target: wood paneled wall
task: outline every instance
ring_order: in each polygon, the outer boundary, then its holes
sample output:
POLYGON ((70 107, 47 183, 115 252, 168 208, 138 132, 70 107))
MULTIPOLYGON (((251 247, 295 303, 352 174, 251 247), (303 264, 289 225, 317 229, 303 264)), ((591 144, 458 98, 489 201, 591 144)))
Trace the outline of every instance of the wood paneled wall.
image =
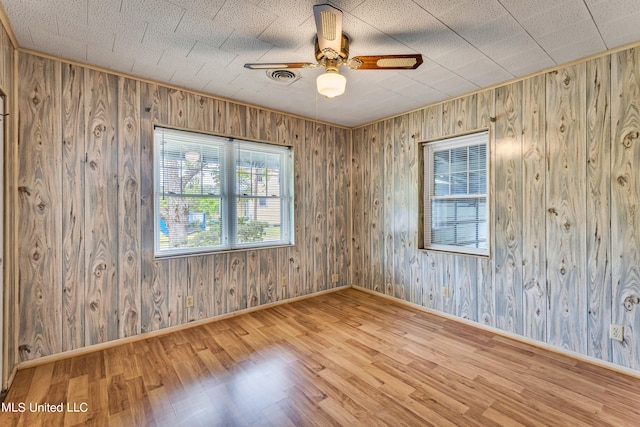
POLYGON ((15 144, 15 115, 14 106, 16 91, 14 76, 14 47, 4 26, 0 24, 0 91, 5 101, 4 110, 8 115, 0 118, 3 123, 4 132, 4 259, 0 260, 4 268, 3 335, 3 352, 2 389, 7 388, 11 377, 18 363, 16 342, 15 338, 18 332, 18 327, 15 321, 17 314, 17 286, 16 288, 17 266, 16 248, 17 234, 15 224, 17 212, 15 208, 17 193, 15 182, 17 148, 15 144))
POLYGON ((640 114, 640 47, 584 62, 396 117, 353 129, 353 284, 421 305, 636 370, 640 368, 640 114), (421 219, 418 208, 419 143, 484 127, 490 129, 491 257, 483 258, 417 250, 416 230, 421 219), (624 325, 624 343, 609 340, 608 333, 610 323, 624 325), (449 298, 442 297, 442 287, 449 287, 449 298))
MULTIPOLYGON (((19 228, 19 329, 8 334, 18 338, 20 360, 27 360, 215 316, 350 283, 572 351, 640 371, 640 232, 640 50, 636 47, 350 130, 119 76, 27 54, 20 54, 18 159, 19 228), (295 149, 295 246, 171 259, 153 259, 152 125, 156 123, 290 145, 295 149), (490 128, 491 257, 464 256, 419 250, 420 211, 420 142, 485 128, 490 128), (608 340, 609 324, 624 325, 625 343, 608 340), (185 309, 184 296, 194 294, 195 308, 185 309), (331 274, 339 274, 339 283, 331 283, 331 274), (449 287, 449 297, 443 297, 442 288, 449 287)), ((3 47, 0 85, 12 81, 12 55, 3 47)))
POLYGON ((348 284, 350 279, 351 205, 351 130, 195 94, 23 53, 19 56, 19 217, 20 327, 18 336, 20 360, 27 360, 215 316, 348 284), (168 259, 153 258, 153 210, 152 161, 154 123, 290 145, 295 149, 295 246, 168 259), (186 309, 185 295, 194 295, 195 307, 186 309), (338 283, 332 283, 331 274, 338 274, 338 283))

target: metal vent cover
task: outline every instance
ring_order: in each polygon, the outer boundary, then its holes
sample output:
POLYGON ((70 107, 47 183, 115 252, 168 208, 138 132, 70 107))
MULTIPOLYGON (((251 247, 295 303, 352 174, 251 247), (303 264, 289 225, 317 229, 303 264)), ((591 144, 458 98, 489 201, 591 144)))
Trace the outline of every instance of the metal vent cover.
POLYGON ((270 69, 266 71, 266 74, 270 79, 280 83, 290 84, 294 82, 300 78, 300 74, 295 71, 288 69, 270 69))

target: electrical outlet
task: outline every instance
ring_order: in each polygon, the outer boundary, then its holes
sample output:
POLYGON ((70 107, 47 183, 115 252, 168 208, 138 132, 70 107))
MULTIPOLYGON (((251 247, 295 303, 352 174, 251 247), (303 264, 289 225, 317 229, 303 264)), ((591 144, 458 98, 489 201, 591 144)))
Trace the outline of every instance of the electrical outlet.
POLYGON ((447 287, 443 287, 442 289, 442 293, 443 297, 448 298, 449 298, 449 288, 447 287))
POLYGON ((333 283, 337 283, 339 280, 339 275, 337 274, 333 274, 331 277, 332 284, 333 283))
POLYGON ((623 326, 614 324, 610 324, 610 338, 621 342, 624 340, 624 335, 623 326))
POLYGON ((193 295, 187 295, 185 299, 185 306, 188 308, 190 308, 194 306, 194 299, 193 295))
POLYGON ((281 279, 281 286, 286 286, 287 284, 287 277, 285 276, 284 275, 281 279))

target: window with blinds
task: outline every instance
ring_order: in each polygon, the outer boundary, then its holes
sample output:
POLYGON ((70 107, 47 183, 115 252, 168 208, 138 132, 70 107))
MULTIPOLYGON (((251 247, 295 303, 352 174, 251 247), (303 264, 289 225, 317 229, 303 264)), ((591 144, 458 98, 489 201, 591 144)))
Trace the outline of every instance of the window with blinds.
POLYGON ((155 255, 159 257, 245 248, 293 244, 293 153, 289 147, 244 141, 200 133, 157 127, 154 130, 154 182, 155 224, 154 229, 155 255))
POLYGON ((427 143, 423 146, 424 160, 424 247, 428 249, 483 255, 489 255, 488 235, 488 131, 427 143))

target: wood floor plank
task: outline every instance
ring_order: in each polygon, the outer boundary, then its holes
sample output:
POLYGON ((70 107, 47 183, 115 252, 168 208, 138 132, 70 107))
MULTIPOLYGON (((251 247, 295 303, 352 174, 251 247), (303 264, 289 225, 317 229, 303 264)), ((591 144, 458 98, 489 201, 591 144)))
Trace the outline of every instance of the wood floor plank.
POLYGON ((640 379, 437 316, 353 289, 344 290, 250 313, 18 371, 3 408, 27 406, 25 412, 0 412, 1 426, 79 425, 114 426, 333 426, 502 426, 535 425, 636 426, 640 415, 640 379), (46 405, 86 405, 86 412, 46 412, 29 410, 29 405, 46 405))
MULTIPOLYGON (((72 378, 68 383, 67 399, 71 402, 87 402, 89 398, 89 375, 84 375, 72 378)), ((64 424, 65 426, 69 425, 70 426, 86 423, 88 417, 86 412, 82 412, 83 408, 79 403, 77 405, 70 408, 71 412, 65 417, 64 424)))

